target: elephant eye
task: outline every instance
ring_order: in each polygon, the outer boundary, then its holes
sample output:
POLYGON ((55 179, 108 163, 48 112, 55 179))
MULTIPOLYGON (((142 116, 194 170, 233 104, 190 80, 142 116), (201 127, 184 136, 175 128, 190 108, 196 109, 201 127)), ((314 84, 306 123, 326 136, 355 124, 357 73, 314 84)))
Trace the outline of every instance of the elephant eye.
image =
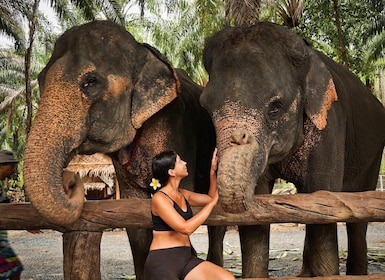
POLYGON ((105 84, 103 81, 102 77, 96 73, 88 73, 81 79, 80 84, 80 88, 82 92, 90 98, 92 99, 96 99, 102 93, 105 86, 105 84))
POLYGON ((83 83, 83 88, 86 89, 93 86, 97 84, 97 80, 96 77, 91 76, 93 77, 88 77, 84 84, 83 83))
POLYGON ((276 101, 271 104, 270 104, 269 108, 268 113, 269 118, 274 119, 278 117, 280 112, 283 107, 283 104, 281 102, 277 101, 276 101))

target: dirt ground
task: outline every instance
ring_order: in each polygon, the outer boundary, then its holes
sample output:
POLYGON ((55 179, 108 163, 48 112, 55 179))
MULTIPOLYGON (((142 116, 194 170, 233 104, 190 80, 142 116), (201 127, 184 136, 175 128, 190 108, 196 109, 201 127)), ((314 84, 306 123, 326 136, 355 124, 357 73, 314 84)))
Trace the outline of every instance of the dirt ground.
MULTIPOLYGON (((50 230, 45 230, 40 234, 32 234, 26 231, 10 231, 9 235, 12 246, 19 256, 24 266, 24 271, 22 275, 22 280, 58 280, 63 279, 62 264, 63 259, 62 252, 62 238, 61 233, 50 230)), ((302 264, 302 249, 305 232, 303 225, 289 224, 277 224, 272 226, 270 245, 270 258, 269 269, 271 277, 295 276, 302 264)), ((119 229, 112 231, 108 231, 103 234, 101 246, 101 272, 103 280, 126 279, 135 279, 131 252, 125 231, 119 229)), ((385 223, 371 223, 368 228, 369 266, 369 274, 385 273, 385 223)), ((225 268, 229 270, 237 277, 241 275, 241 257, 238 233, 236 228, 230 228, 226 234, 224 242, 224 248, 225 268)), ((205 258, 207 250, 207 232, 205 227, 201 227, 191 236, 191 242, 201 257, 205 258)), ((340 272, 344 275, 345 267, 345 260, 347 244, 345 227, 341 224, 338 228, 338 232, 340 256, 340 272)))

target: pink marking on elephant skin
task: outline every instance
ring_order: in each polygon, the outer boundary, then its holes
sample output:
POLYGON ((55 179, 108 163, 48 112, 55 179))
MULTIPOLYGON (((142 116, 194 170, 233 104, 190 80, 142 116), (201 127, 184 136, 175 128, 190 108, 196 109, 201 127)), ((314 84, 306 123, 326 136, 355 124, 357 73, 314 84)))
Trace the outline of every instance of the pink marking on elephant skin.
POLYGON ((326 127, 327 123, 327 113, 328 111, 331 107, 332 103, 338 100, 338 98, 333 80, 330 77, 328 86, 325 92, 323 101, 322 105, 318 114, 311 116, 311 120, 312 120, 319 130, 323 130, 326 127))

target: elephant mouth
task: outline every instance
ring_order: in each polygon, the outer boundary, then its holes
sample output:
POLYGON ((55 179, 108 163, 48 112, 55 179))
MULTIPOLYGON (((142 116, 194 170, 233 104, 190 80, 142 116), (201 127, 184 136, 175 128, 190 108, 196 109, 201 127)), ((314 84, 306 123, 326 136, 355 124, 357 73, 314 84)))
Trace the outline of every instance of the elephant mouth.
POLYGON ((132 142, 132 143, 128 145, 123 149, 122 150, 122 166, 127 167, 125 168, 129 168, 136 158, 138 150, 139 150, 139 144, 141 140, 142 136, 143 129, 141 128, 139 129, 138 129, 133 141, 132 142))

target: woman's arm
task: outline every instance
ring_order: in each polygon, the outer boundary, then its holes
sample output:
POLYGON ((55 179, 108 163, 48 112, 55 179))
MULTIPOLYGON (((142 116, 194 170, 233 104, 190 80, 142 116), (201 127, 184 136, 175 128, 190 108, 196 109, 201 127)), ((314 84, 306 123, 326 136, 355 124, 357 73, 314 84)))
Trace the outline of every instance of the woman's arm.
POLYGON ((164 195, 160 193, 156 193, 152 199, 152 212, 156 215, 160 216, 164 222, 168 224, 171 228, 177 232, 188 235, 191 235, 197 228, 203 224, 210 214, 217 203, 218 199, 218 194, 215 194, 213 198, 210 198, 210 202, 206 204, 203 208, 190 219, 186 220, 176 211, 170 199, 164 195))
POLYGON ((208 194, 202 194, 189 191, 184 189, 180 189, 180 190, 189 202, 191 206, 196 207, 202 207, 209 203, 216 194, 217 196, 217 178, 216 174, 218 158, 217 157, 217 148, 215 148, 212 158, 210 172, 210 184, 208 194))

